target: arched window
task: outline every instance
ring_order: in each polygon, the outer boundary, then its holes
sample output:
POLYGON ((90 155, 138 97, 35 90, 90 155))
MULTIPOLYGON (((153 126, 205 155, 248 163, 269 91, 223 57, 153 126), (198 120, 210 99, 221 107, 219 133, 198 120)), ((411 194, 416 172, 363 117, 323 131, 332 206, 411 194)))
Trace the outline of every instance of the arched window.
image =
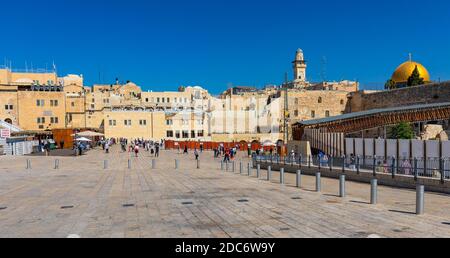
POLYGON ((344 100, 342 98, 340 102, 342 106, 343 104, 344 106, 344 100))
POLYGON ((12 125, 12 120, 8 118, 4 120, 6 121, 5 122, 12 125))
POLYGON ((323 102, 322 97, 319 97, 318 102, 320 104, 323 102))

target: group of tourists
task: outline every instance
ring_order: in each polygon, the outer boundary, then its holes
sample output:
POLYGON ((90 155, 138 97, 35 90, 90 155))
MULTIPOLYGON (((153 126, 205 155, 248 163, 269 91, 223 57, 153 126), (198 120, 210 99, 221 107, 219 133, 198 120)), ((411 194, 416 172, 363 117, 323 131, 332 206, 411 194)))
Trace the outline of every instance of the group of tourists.
POLYGON ((151 153, 151 155, 155 157, 159 157, 160 153, 161 146, 165 145, 163 140, 157 142, 149 140, 139 139, 131 140, 129 145, 129 140, 127 139, 121 139, 120 142, 121 142, 121 146, 122 152, 127 152, 127 145, 128 147, 128 152, 130 153, 134 153, 135 157, 138 157, 141 149, 151 153))
POLYGON ((218 148, 214 148, 214 158, 223 158, 223 161, 226 162, 231 162, 236 156, 238 151, 238 147, 228 148, 226 148, 222 145, 221 144, 218 148))

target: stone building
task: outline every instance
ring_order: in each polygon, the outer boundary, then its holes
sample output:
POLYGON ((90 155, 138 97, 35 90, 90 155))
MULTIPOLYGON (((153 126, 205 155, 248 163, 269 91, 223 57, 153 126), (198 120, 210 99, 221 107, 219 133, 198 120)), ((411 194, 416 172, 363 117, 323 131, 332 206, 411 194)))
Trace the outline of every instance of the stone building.
POLYGON ((178 91, 166 92, 142 91, 141 87, 129 81, 125 84, 116 83, 107 85, 95 84, 91 87, 85 86, 83 76, 71 74, 59 78, 56 72, 36 71, 26 73, 14 72, 9 69, 0 69, 0 119, 17 126, 26 131, 40 131, 58 129, 97 129, 105 132, 106 137, 137 139, 144 138, 157 140, 157 138, 180 141, 247 142, 259 142, 274 143, 287 141, 285 128, 289 128, 295 122, 338 115, 348 109, 347 94, 357 90, 359 84, 350 81, 313 83, 307 82, 307 66, 302 49, 298 50, 293 65, 294 80, 287 85, 268 87, 260 90, 254 87, 235 87, 216 97, 201 87, 180 87, 178 91), (289 88, 286 102, 284 86, 289 88))

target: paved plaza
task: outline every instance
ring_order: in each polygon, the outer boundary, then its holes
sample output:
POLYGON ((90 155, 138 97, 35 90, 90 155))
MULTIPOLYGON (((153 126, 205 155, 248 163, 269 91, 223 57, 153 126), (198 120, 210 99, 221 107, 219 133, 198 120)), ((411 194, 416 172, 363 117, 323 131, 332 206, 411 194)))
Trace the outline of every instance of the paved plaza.
MULTIPOLYGON (((450 196, 428 193, 425 198, 425 215, 415 216, 415 191, 385 187, 379 187, 378 205, 370 205, 370 186, 366 184, 347 182, 347 198, 338 198, 338 180, 323 178, 322 193, 315 192, 315 177, 304 176, 302 189, 295 188, 295 175, 286 175, 286 186, 278 184, 278 176, 275 172, 272 182, 257 179, 254 171, 252 177, 239 174, 239 164, 234 173, 221 171, 219 160, 215 160, 211 151, 201 154, 201 168, 197 169, 193 154, 185 155, 170 151, 163 151, 157 160, 156 169, 151 169, 151 156, 145 152, 136 158, 128 153, 121 153, 118 147, 114 147, 109 155, 97 149, 81 157, 0 157, 0 237, 56 237, 64 238, 69 236, 118 238, 127 237, 165 237, 172 238, 185 237, 256 238, 279 237, 355 237, 359 238, 376 237, 450 237, 450 196), (60 169, 54 169, 55 158, 60 160, 60 169), (175 159, 180 159, 180 168, 175 170, 175 159), (31 169, 26 169, 27 159, 31 160, 31 169), (108 160, 108 168, 104 170, 104 160, 108 160), (128 170, 128 159, 132 161, 128 170)), ((242 156, 245 166, 250 161, 242 156)), ((260 175, 266 179, 266 170, 260 175)))

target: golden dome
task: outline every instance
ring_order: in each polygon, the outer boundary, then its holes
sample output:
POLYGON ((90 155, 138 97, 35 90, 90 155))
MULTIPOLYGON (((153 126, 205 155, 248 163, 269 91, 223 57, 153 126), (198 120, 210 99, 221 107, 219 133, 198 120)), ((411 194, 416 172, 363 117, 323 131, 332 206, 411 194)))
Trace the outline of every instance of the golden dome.
POLYGON ((430 77, 429 73, 425 67, 421 64, 416 62, 411 61, 407 61, 398 67, 392 76, 392 80, 396 83, 403 83, 407 82, 409 78, 412 74, 415 68, 417 67, 421 78, 423 78, 425 82, 429 82, 430 81, 430 77))

